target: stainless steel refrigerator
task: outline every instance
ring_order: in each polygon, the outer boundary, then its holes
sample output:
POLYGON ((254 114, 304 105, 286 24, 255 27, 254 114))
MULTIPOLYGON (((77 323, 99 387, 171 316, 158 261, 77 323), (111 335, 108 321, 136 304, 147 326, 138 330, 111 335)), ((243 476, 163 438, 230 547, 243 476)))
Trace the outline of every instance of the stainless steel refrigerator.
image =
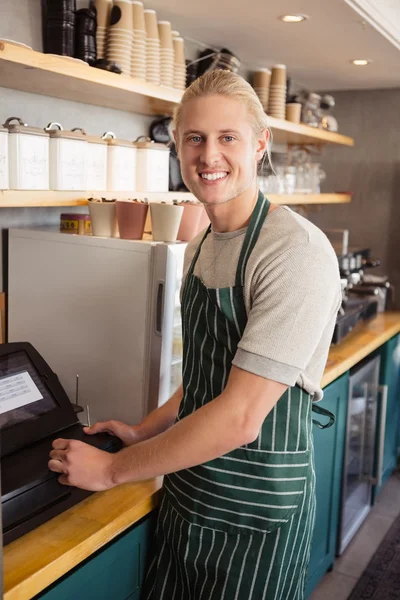
POLYGON ((90 408, 91 421, 116 419, 131 423, 139 422, 149 411, 165 402, 178 386, 181 380, 182 348, 179 292, 181 283, 186 243, 169 244, 146 241, 134 241, 74 235, 45 230, 12 229, 9 233, 9 341, 30 341, 42 355, 59 378, 71 401, 75 401, 78 374, 79 378, 79 404, 90 408))

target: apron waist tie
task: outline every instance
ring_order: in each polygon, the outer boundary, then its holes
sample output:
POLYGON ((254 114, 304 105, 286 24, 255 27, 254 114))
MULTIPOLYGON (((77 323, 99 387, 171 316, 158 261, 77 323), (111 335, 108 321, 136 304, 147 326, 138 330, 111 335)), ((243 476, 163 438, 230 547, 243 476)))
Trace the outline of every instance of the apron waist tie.
POLYGON ((312 409, 313 412, 326 417, 330 417, 328 423, 323 424, 319 421, 314 419, 312 421, 317 427, 321 429, 325 429, 331 427, 335 422, 335 416, 329 411, 328 410, 321 407, 313 404, 312 409))

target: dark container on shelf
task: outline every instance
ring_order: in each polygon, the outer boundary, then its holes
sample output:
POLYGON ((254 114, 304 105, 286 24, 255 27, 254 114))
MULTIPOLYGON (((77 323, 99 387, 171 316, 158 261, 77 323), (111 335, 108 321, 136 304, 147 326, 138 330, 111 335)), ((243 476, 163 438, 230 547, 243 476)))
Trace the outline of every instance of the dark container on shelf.
POLYGON ((92 66, 96 64, 96 40, 97 18, 96 10, 90 9, 81 9, 76 12, 75 37, 75 57, 80 59, 86 62, 92 66))
POLYGON ((75 22, 76 0, 42 0, 42 24, 43 52, 68 56, 74 56, 75 50, 75 22))

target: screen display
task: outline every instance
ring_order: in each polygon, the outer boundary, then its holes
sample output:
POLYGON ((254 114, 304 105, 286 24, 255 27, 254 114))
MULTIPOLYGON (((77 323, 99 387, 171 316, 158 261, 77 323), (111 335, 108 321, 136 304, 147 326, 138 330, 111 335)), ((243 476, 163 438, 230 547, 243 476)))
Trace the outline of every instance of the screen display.
POLYGON ((0 429, 3 430, 27 420, 33 419, 59 407, 46 385, 44 384, 26 352, 19 351, 0 357, 0 429))

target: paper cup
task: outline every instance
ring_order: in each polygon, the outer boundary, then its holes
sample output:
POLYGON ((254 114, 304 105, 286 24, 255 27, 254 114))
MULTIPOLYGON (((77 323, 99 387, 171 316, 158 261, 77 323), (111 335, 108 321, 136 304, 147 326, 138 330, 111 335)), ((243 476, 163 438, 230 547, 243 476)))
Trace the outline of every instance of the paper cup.
POLYGON ((143 203, 131 201, 116 201, 116 210, 118 226, 120 234, 120 238, 125 239, 132 239, 141 240, 143 236, 146 219, 148 211, 148 203, 143 203))
POLYGON ((97 13, 97 30, 104 28, 105 30, 109 25, 110 21, 110 17, 113 3, 113 0, 95 0, 95 6, 97 13))
POLYGON ((183 212, 177 236, 177 239, 181 241, 189 241, 194 238, 197 234, 199 230, 200 220, 202 216, 204 209, 202 204, 195 204, 183 203, 177 206, 183 206, 183 212))
POLYGON ((290 103, 286 104, 286 120, 287 120, 294 123, 300 123, 302 107, 302 103, 290 103))
POLYGON ((133 0, 132 4, 133 20, 133 30, 139 30, 145 33, 146 31, 145 25, 144 8, 143 3, 137 0, 133 0))
POLYGON ((171 23, 168 21, 158 21, 158 28, 159 36, 162 48, 170 49, 173 50, 173 43, 171 23))
POLYGON ((253 75, 253 86, 254 88, 259 87, 264 88, 268 88, 270 83, 271 76, 271 72, 269 69, 263 68, 265 69, 260 69, 254 72, 253 75))
POLYGON ((118 229, 116 211, 116 202, 103 202, 89 201, 88 204, 92 227, 92 236, 109 237, 118 237, 118 229))
POLYGON ((144 11, 145 23, 145 27, 148 39, 155 39, 159 40, 159 35, 158 30, 156 10, 148 9, 144 11))
POLYGON ((157 241, 174 242, 176 241, 178 232, 184 209, 183 206, 178 206, 173 204, 153 203, 150 204, 153 240, 157 241))
POLYGON ((276 65, 272 68, 271 73, 271 85, 286 85, 287 75, 286 65, 276 65))

